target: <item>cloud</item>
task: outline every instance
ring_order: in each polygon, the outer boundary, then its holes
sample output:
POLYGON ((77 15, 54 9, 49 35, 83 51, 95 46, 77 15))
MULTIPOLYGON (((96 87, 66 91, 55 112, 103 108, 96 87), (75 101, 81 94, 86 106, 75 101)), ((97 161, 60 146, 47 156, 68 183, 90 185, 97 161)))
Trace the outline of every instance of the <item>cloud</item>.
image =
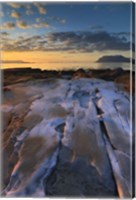
POLYGON ((9 36, 10 35, 6 32, 0 32, 0 42, 1 40, 0 45, 0 49, 3 49, 3 45, 6 46, 6 44, 10 43, 9 36))
POLYGON ((40 14, 46 14, 47 11, 46 10, 44 6, 46 4, 42 3, 35 2, 34 4, 37 8, 40 14))
POLYGON ((49 26, 50 25, 46 22, 40 22, 42 23, 34 24, 33 27, 38 28, 44 28, 42 27, 48 28, 49 26))
POLYGON ((16 24, 12 22, 7 22, 5 23, 1 26, 2 31, 3 30, 7 30, 14 29, 16 26, 16 24))
POLYGON ((81 50, 85 52, 101 51, 108 50, 123 50, 125 51, 130 49, 130 42, 127 40, 125 40, 117 35, 115 36, 110 33, 104 31, 94 32, 87 32, 83 31, 85 32, 59 32, 53 33, 49 35, 48 39, 50 42, 59 43, 57 42, 62 43, 62 47, 63 45, 65 49, 67 47, 70 49, 68 50, 76 49, 80 51, 81 50))
POLYGON ((34 13, 32 6, 34 4, 30 3, 26 3, 24 8, 25 10, 26 15, 30 15, 34 13))
MULTIPOLYGON (((126 51, 130 50, 130 42, 128 39, 124 39, 118 35, 117 34, 115 35, 111 33, 105 32, 90 32, 82 31, 80 32, 56 32, 43 35, 36 35, 31 37, 25 36, 19 37, 14 40, 10 38, 9 39, 7 38, 6 42, 3 42, 2 45, 3 50, 8 51, 33 51, 37 50, 42 51, 64 51, 73 52, 71 51, 86 53, 98 51, 99 52, 106 51, 104 50, 110 51, 114 50, 119 51, 126 51)), ((34 26, 38 28, 43 27, 43 24, 39 23, 40 24, 34 24, 30 26, 34 28, 34 26)), ((24 23, 21 23, 20 27, 22 28, 31 27, 24 23)), ((45 23, 44 26, 48 28, 48 24, 45 23)))
POLYGON ((40 18, 36 18, 36 22, 41 22, 41 19, 40 18))
POLYGON ((37 24, 33 24, 33 27, 38 28, 44 28, 42 27, 49 28, 50 27, 49 23, 47 21, 43 21, 43 19, 41 18, 37 18, 35 19, 36 23, 37 24))
POLYGON ((67 22, 65 21, 67 20, 63 19, 59 21, 61 22, 59 23, 65 24, 67 22))
POLYGON ((19 19, 17 18, 20 18, 21 14, 19 12, 15 12, 15 11, 11 13, 11 17, 19 19))
POLYGON ((46 9, 45 8, 40 6, 39 8, 38 6, 38 9, 40 14, 46 14, 46 9))
POLYGON ((40 36, 36 35, 36 36, 29 37, 23 36, 25 37, 21 36, 17 38, 16 39, 16 40, 10 38, 9 40, 7 39, 6 41, 2 40, 2 45, 1 49, 7 51, 29 51, 40 50, 44 50, 47 43, 46 38, 45 40, 45 36, 40 36))
MULTIPOLYGON (((16 9, 23 8, 25 12, 26 15, 30 15, 33 14, 33 7, 32 9, 33 4, 28 2, 24 3, 20 2, 21 3, 10 2, 6 3, 6 4, 12 8, 16 9)), ((15 17, 15 18, 19 18, 20 17, 16 17, 17 15, 15 17)), ((14 18, 14 13, 13 16, 14 18)))
POLYGON ((17 21, 17 27, 22 29, 26 29, 32 27, 29 25, 24 21, 17 21))
POLYGON ((0 36, 9 36, 9 33, 5 32, 0 32, 0 36))
POLYGON ((32 62, 28 62, 20 60, 2 60, 2 63, 5 64, 16 64, 19 63, 17 64, 22 63, 30 63, 32 62))
POLYGON ((9 2, 6 4, 10 6, 13 8, 21 8, 22 6, 22 4, 21 3, 9 2))
POLYGON ((6 44, 10 43, 9 36, 10 35, 6 32, 0 32, 0 42, 1 40, 0 45, 0 49, 3 49, 3 44, 5 47, 6 44))

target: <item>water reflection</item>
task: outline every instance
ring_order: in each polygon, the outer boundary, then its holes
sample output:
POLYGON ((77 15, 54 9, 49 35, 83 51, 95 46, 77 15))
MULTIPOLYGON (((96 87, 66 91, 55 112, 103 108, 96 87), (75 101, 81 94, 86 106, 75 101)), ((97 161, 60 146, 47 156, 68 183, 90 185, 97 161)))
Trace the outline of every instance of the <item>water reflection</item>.
POLYGON ((31 63, 23 63, 7 64, 2 63, 2 68, 21 68, 25 67, 38 68, 48 70, 66 70, 73 69, 75 70, 80 68, 87 69, 108 69, 108 68, 112 69, 121 68, 125 70, 130 70, 132 69, 132 65, 129 63, 98 63, 85 63, 81 62, 77 63, 78 62, 74 63, 63 63, 59 62, 61 63, 31 63))

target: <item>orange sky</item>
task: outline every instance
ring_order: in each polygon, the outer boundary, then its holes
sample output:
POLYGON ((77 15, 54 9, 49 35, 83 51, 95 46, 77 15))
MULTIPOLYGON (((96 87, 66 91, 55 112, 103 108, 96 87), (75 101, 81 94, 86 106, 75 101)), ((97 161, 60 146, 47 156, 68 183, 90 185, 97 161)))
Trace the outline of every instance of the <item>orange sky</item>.
MULTIPOLYGON (((101 57, 110 55, 113 56, 121 55, 130 58, 131 26, 130 11, 131 13, 131 3, 107 3, 101 4, 88 2, 80 4, 80 3, 69 2, 68 4, 62 3, 47 3, 41 2, 37 3, 31 2, 27 3, 15 2, 5 2, 1 4, 0 16, 1 18, 1 29, 0 34, 2 54, 2 68, 23 67, 28 67, 46 69, 51 69, 59 67, 59 69, 63 68, 81 67, 85 68, 95 62, 101 57)), ((111 59, 110 63, 112 63, 111 59)))
MULTIPOLYGON (((52 65, 47 65, 50 64, 55 64, 55 63, 61 66, 63 66, 63 63, 67 63, 70 67, 73 63, 81 63, 82 66, 82 63, 92 63, 96 61, 99 57, 106 55, 112 55, 113 53, 116 54, 117 52, 115 51, 111 53, 110 51, 99 53, 101 52, 85 53, 80 53, 56 52, 49 52, 37 51, 19 52, 10 52, 4 51, 6 52, 2 52, 2 68, 18 67, 23 63, 25 67, 29 66, 32 67, 47 68, 52 65), (19 62, 20 60, 20 64, 19 62)), ((127 52, 122 52, 123 55, 127 57, 129 57, 129 51, 125 51, 127 52)))

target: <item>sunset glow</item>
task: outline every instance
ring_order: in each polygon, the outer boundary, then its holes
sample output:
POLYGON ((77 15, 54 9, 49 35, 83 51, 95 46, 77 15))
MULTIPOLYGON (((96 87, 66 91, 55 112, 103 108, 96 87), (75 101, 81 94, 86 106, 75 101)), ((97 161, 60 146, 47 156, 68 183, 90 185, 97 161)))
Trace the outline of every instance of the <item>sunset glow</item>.
POLYGON ((2 18, 1 30, 2 48, 2 68, 23 67, 28 67, 46 69, 61 69, 76 67, 92 67, 92 63, 95 63, 101 56, 108 55, 122 55, 130 58, 130 34, 131 30, 130 23, 131 25, 130 17, 131 3, 105 3, 101 4, 93 3, 66 3, 68 4, 60 3, 45 3, 40 2, 38 3, 2 3, 2 8, 0 14, 2 18))

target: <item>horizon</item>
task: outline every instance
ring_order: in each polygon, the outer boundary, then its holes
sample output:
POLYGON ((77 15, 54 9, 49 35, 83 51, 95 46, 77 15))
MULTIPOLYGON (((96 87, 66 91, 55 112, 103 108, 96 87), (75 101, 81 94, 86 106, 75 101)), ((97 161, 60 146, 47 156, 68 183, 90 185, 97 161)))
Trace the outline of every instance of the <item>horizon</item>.
MULTIPOLYGON (((2 44, 2 68, 10 68, 14 65, 15 68, 24 67, 29 66, 33 68, 38 67, 44 70, 60 69, 81 68, 104 68, 102 64, 91 66, 91 63, 95 63, 100 58, 104 56, 110 56, 121 55, 130 59, 131 55, 130 43, 132 39, 131 20, 131 12, 132 2, 53 2, 1 2, 1 9, 0 13, 1 19, 1 33, 0 33, 2 44)), ((129 63, 119 62, 121 67, 129 66, 129 63)), ((111 59, 111 64, 114 63, 111 59)), ((110 64, 109 68, 113 66, 110 64)))
POLYGON ((130 63, 124 63, 126 62, 120 63, 122 62, 107 63, 109 62, 99 63, 94 62, 90 63, 63 63, 64 64, 56 63, 46 63, 41 65, 43 66, 39 67, 37 63, 33 64, 33 63, 24 64, 26 63, 18 64, 19 63, 13 64, 6 64, 6 67, 2 68, 3 69, 16 69, 21 68, 19 69, 27 68, 36 69, 45 70, 52 71, 50 70, 62 71, 66 71, 71 70, 75 71, 79 69, 90 70, 105 70, 109 69, 113 70, 115 69, 122 68, 124 70, 131 70, 130 65, 130 63), (71 64, 71 66, 69 65, 71 64))

